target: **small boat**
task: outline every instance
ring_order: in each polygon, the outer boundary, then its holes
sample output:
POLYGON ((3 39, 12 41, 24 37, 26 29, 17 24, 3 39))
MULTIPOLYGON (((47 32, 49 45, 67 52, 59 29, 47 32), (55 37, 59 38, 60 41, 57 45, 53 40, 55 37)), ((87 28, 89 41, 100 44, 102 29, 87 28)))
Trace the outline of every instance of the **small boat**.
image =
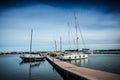
POLYGON ((29 54, 23 54, 19 57, 24 61, 32 61, 30 62, 35 61, 45 60, 45 56, 44 56, 40 54, 36 54, 34 53, 33 55, 32 50, 32 36, 33 30, 31 28, 31 35, 30 46, 30 50, 29 54))

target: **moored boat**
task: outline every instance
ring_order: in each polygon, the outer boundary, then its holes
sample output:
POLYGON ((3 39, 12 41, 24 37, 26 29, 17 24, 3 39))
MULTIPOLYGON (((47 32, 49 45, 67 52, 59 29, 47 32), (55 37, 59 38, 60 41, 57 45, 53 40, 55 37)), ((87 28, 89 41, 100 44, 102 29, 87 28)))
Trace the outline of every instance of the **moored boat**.
POLYGON ((36 61, 45 60, 45 56, 43 56, 40 54, 24 54, 19 57, 24 61, 36 61))
POLYGON ((83 59, 88 58, 88 54, 84 54, 83 52, 68 52, 70 53, 65 53, 60 55, 59 58, 59 59, 64 60, 72 60, 83 59))
MULTIPOLYGON (((76 33, 76 50, 68 50, 61 54, 62 55, 57 56, 58 59, 65 60, 72 60, 83 59, 88 58, 88 54, 85 53, 85 51, 81 51, 79 50, 79 46, 78 45, 79 41, 78 38, 79 40, 78 33, 78 29, 79 29, 81 35, 82 41, 84 45, 85 48, 85 43, 81 32, 80 28, 78 28, 78 26, 77 22, 78 22, 76 17, 74 14, 75 18, 75 27, 76 31, 75 29, 76 33)), ((70 40, 69 43, 70 45, 70 40)), ((69 33, 70 34, 70 30, 69 33)), ((68 36, 70 37, 70 35, 68 36)), ((89 50, 88 48, 87 50, 89 50)))
POLYGON ((36 61, 45 60, 45 56, 44 56, 40 54, 32 54, 32 38, 33 30, 31 30, 31 35, 30 46, 30 50, 29 54, 23 54, 19 57, 24 61, 36 61))

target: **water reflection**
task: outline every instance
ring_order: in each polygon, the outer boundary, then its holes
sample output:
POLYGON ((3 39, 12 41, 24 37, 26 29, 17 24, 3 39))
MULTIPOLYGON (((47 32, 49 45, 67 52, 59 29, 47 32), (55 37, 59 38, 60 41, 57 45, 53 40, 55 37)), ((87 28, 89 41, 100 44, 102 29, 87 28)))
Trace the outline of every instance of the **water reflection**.
POLYGON ((80 66, 87 65, 88 61, 88 59, 82 59, 78 60, 70 60, 65 62, 68 62, 75 65, 80 66))
POLYGON ((0 80, 63 80, 63 79, 50 64, 47 60, 43 61, 35 62, 27 62, 21 61, 20 57, 19 56, 21 55, 17 54, 9 54, 11 55, 7 54, 9 55, 0 55, 0 80))
POLYGON ((22 65, 29 65, 31 67, 29 68, 35 67, 39 67, 41 63, 42 64, 45 62, 43 61, 32 62, 28 62, 22 61, 18 64, 21 66, 22 65))
POLYGON ((18 64, 21 66, 24 66, 29 65, 29 69, 28 73, 29 71, 28 77, 29 75, 28 80, 32 80, 32 68, 38 67, 45 62, 43 61, 32 62, 26 61, 22 61, 18 64))

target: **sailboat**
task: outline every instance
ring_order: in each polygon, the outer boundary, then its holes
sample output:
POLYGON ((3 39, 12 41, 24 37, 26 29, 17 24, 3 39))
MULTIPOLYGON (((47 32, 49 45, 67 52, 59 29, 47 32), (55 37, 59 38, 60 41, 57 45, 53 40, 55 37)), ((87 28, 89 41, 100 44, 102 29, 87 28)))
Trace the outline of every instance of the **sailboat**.
POLYGON ((24 54, 20 55, 20 58, 24 61, 31 61, 29 62, 36 61, 45 60, 45 56, 41 55, 40 53, 38 54, 33 54, 32 51, 32 39, 33 29, 31 29, 31 33, 30 46, 30 50, 29 54, 24 54))
MULTIPOLYGON (((77 20, 76 19, 77 19, 75 15, 74 14, 75 18, 75 23, 76 33, 76 48, 78 49, 74 50, 68 50, 63 53, 65 54, 61 54, 59 57, 59 59, 64 60, 72 60, 83 59, 88 58, 88 54, 83 53, 85 52, 79 51, 78 46, 78 38, 79 40, 78 33, 78 29, 77 20)), ((82 37, 82 36, 81 35, 81 37, 82 37)))

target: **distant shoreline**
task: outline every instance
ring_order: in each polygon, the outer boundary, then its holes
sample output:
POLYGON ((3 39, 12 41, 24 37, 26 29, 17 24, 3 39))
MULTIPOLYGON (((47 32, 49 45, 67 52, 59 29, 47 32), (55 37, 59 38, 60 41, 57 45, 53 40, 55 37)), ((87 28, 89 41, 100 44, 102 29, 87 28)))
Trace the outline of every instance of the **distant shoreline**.
POLYGON ((95 50, 94 49, 93 54, 120 54, 120 49, 116 50, 95 50))
MULTIPOLYGON (((93 53, 90 54, 120 54, 120 49, 115 49, 117 50, 113 49, 115 50, 112 49, 110 50, 91 50, 89 51, 93 53)), ((7 54, 29 54, 29 52, 0 52, 0 55, 4 54, 2 55, 7 54)), ((34 54, 44 53, 42 54, 46 53, 44 54, 51 52, 49 51, 37 51, 35 52, 31 52, 34 54)))

